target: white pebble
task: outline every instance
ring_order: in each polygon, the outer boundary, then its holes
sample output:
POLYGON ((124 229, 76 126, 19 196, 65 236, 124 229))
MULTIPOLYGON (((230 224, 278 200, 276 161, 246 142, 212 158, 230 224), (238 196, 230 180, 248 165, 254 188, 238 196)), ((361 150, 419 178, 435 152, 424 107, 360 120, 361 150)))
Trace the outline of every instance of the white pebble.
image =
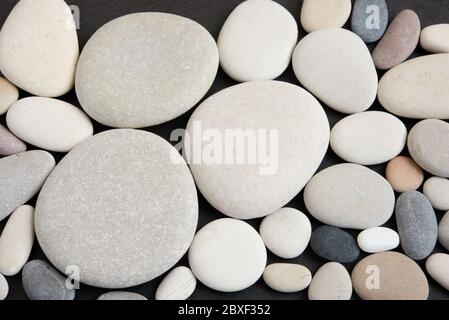
POLYGON ((430 276, 437 282, 447 290, 449 291, 449 254, 437 253, 429 257, 426 262, 426 268, 430 276))
POLYGON ((177 267, 170 272, 163 280, 160 284, 157 290, 156 295, 156 300, 186 300, 192 295, 195 290, 197 282, 195 277, 189 268, 185 267, 177 267))
POLYGON ((420 39, 420 43, 423 49, 432 53, 449 53, 449 24, 439 24, 433 25, 427 27, 422 30, 420 39))
POLYGON ((428 179, 424 185, 424 193, 430 201, 432 205, 435 209, 445 211, 449 210, 449 180, 444 178, 434 177, 428 179))
POLYGON ((7 281, 4 276, 0 273, 0 301, 5 299, 7 297, 9 290, 9 286, 7 281))
POLYGON ((305 267, 301 265, 293 264, 278 263, 276 264, 272 264, 266 267, 263 276, 265 283, 273 290, 285 293, 292 293, 301 291, 307 288, 310 284, 312 280, 312 275, 310 271, 305 267))
POLYGON ((398 247, 400 243, 400 239, 398 233, 392 229, 381 227, 375 227, 362 231, 358 236, 357 241, 360 248, 364 251, 368 253, 375 253, 393 250, 398 247))
POLYGON ((18 100, 19 96, 19 92, 17 88, 7 80, 4 78, 0 77, 0 115, 2 115, 7 112, 7 111, 12 104, 18 100))

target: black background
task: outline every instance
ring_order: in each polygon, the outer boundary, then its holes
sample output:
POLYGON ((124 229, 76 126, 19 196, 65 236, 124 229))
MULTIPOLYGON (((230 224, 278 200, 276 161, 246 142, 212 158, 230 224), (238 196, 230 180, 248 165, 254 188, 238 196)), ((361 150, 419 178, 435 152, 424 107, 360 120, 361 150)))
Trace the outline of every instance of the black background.
MULTIPOLYGON (((173 13, 192 19, 207 28, 216 40, 220 30, 227 17, 231 12, 242 0, 67 0, 68 4, 79 6, 81 14, 80 29, 78 33, 81 48, 98 28, 113 19, 129 13, 151 11, 173 13)), ((422 27, 440 23, 449 23, 449 0, 387 0, 390 16, 390 22, 395 15, 404 9, 412 9, 416 11, 421 19, 422 27)), ((263 280, 259 280, 255 285, 248 289, 237 293, 221 293, 211 290, 199 283, 196 290, 191 299, 251 299, 270 300, 275 299, 298 300, 307 298, 307 290, 293 294, 284 294, 273 291, 264 284, 263 280)), ((185 127, 192 111, 166 124, 146 129, 169 140, 170 134, 173 129, 185 127)), ((300 257, 287 262, 302 264, 310 269, 314 274, 320 266, 327 262, 315 256, 310 247, 300 257)), ((211 221, 225 216, 211 207, 200 194, 200 209, 199 228, 211 221)), ((299 19, 302 0, 275 0, 289 10, 298 22, 300 38, 306 35, 300 24, 299 19)), ((21 278, 20 274, 14 277, 7 277, 10 287, 9 299, 28 299, 21 285, 21 278)), ((236 83, 231 79, 220 69, 214 84, 205 98, 219 91, 236 83)), ((154 299, 154 295, 162 276, 148 283, 128 290, 139 293, 150 299, 154 299)), ((81 290, 77 290, 76 299, 93 300, 107 290, 81 285, 81 290)), ((436 283, 427 275, 431 286, 430 299, 449 299, 449 293, 436 283)), ((0 0, 0 26, 4 22, 17 0, 0 0)), ((288 205, 307 213, 311 220, 314 228, 321 224, 309 215, 303 203, 302 192, 288 205)), ((320 170, 332 165, 343 162, 330 149, 321 166, 320 170)), ((344 115, 325 107, 331 126, 344 117, 344 115)), ((277 79, 299 85, 290 66, 289 69, 277 79)), ((47 259, 36 241, 30 259, 47 259)), ((75 93, 73 91, 60 99, 79 106, 75 93)), ((370 167, 384 176, 385 165, 370 167)), ((269 263, 285 261, 269 253, 269 263)), ((95 133, 109 129, 95 122, 95 133)), ((417 121, 402 119, 409 130, 417 121)), ((383 110, 377 101, 370 110, 383 110)), ((257 230, 261 220, 249 221, 257 230)), ((413 56, 426 54, 422 49, 418 48, 413 56)), ((185 256, 178 265, 189 265, 185 256)), ((435 252, 445 252, 441 246, 437 245, 435 252)), ((395 228, 394 218, 386 225, 395 228)), ((355 263, 345 265, 350 272, 355 263)), ((438 221, 442 218, 443 212, 437 212, 438 221)), ((5 116, 1 116, 0 123, 5 124, 5 116)), ((5 226, 6 220, 0 224, 0 231, 5 226)), ((56 159, 60 159, 63 154, 54 154, 56 159)), ((424 261, 420 261, 420 265, 424 269, 424 261)), ((21 97, 25 97, 27 93, 21 92, 21 97)), ((35 205, 35 198, 29 204, 35 205)), ((350 231, 356 237, 357 231, 350 231)), ((361 254, 360 259, 367 255, 361 254)), ((406 149, 403 155, 408 155, 406 149)), ((355 293, 353 299, 358 299, 355 293)), ((350 28, 349 24, 345 27, 350 28)))

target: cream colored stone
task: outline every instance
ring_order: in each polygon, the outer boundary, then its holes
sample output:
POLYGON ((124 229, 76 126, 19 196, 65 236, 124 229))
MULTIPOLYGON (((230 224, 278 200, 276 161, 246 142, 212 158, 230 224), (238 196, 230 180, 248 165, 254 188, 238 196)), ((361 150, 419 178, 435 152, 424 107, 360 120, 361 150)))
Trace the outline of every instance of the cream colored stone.
POLYGON ((352 5, 351 0, 304 0, 301 12, 301 24, 308 33, 321 29, 328 28, 343 27, 351 13, 352 5))
POLYGON ((7 111, 12 104, 18 100, 19 96, 19 92, 17 88, 11 83, 6 79, 2 77, 0 77, 0 115, 2 115, 7 112, 7 111))
POLYGON ((426 268, 431 277, 443 287, 449 291, 449 254, 437 253, 429 257, 426 262, 426 268))
POLYGON ((315 274, 309 287, 308 296, 310 300, 350 300, 352 296, 352 285, 351 278, 347 270, 342 264, 334 262, 329 262, 322 266, 315 274))
POLYGON ((421 31, 420 43, 423 49, 433 53, 449 53, 449 24, 438 24, 436 25, 432 25, 425 28, 421 31))
POLYGON ((301 265, 293 264, 278 263, 276 264, 272 264, 266 267, 263 276, 265 283, 271 288, 276 291, 287 293, 292 293, 301 291, 307 288, 310 284, 312 280, 312 275, 310 271, 305 267, 301 265))

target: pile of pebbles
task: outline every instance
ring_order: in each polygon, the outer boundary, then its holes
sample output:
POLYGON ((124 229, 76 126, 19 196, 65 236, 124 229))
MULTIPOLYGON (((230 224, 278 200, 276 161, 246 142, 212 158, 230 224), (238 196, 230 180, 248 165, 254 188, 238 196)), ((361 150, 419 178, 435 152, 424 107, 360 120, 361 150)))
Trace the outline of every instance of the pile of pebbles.
POLYGON ((156 300, 182 300, 190 298, 199 284, 220 292, 233 293, 247 289, 262 279, 269 288, 285 295, 307 291, 309 300, 348 300, 356 296, 368 300, 428 300, 430 279, 449 291, 449 122, 449 24, 432 25, 422 30, 419 15, 407 8, 390 19, 386 0, 303 0, 299 21, 308 34, 300 39, 297 19, 279 3, 269 0, 245 0, 234 9, 225 22, 217 40, 197 22, 174 14, 148 12, 134 13, 111 20, 94 33, 80 53, 76 25, 64 0, 19 0, 0 30, 0 114, 5 125, 0 125, 0 219, 3 229, 0 239, 0 300, 8 297, 8 278, 20 275, 26 295, 33 300, 74 300, 78 292, 65 279, 77 274, 82 284, 104 289, 98 300, 146 300, 148 296, 125 290, 152 281, 158 281, 156 300), (214 163, 194 161, 189 151, 185 158, 167 141, 150 130, 190 112, 197 105, 186 127, 185 150, 194 151, 205 142, 196 134, 197 126, 224 137, 229 130, 276 131, 274 167, 268 168, 265 163, 220 162, 220 154, 214 153, 214 163), (225 88, 204 100, 216 78, 219 67, 238 84, 225 88), (202 215, 198 191, 217 212, 214 220, 199 228, 202 215), (291 65, 298 81, 293 84, 275 80, 291 65), (313 252, 320 266, 309 266, 295 263, 307 252, 313 252), (74 88, 80 107, 60 99, 74 88), (29 261, 38 244, 47 259, 29 261), (326 154, 338 156, 339 164, 326 166, 326 154), (328 112, 337 112, 341 121, 329 124, 328 112), (428 54, 411 58, 420 45, 428 54), (384 176, 372 169, 387 165, 384 176), (371 110, 377 98, 384 109, 371 110), (404 119, 414 119, 411 130, 404 119), (342 28, 350 21, 350 30, 342 28))

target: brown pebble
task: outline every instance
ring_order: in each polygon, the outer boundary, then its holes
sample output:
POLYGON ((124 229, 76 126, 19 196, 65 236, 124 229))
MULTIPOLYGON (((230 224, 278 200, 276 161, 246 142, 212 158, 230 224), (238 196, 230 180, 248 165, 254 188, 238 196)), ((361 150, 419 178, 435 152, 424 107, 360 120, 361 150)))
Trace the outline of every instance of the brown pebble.
POLYGON ((408 157, 398 156, 390 161, 387 166, 386 173, 387 179, 392 186, 395 191, 400 193, 417 190, 422 184, 424 180, 424 173, 422 169, 416 164, 414 160, 408 157))
POLYGON ((8 156, 13 155, 24 152, 28 149, 24 143, 13 135, 9 130, 2 125, 0 123, 0 156, 8 156))
POLYGON ((383 252, 368 256, 357 264, 352 273, 352 280, 355 291, 359 297, 365 300, 427 300, 429 293, 429 285, 426 276, 417 263, 403 254, 396 252, 383 252))
POLYGON ((372 56, 376 67, 381 70, 388 70, 405 61, 413 52, 416 48, 419 42, 421 29, 421 25, 419 17, 414 11, 407 9, 400 12, 392 22, 383 37, 374 50, 372 56))

